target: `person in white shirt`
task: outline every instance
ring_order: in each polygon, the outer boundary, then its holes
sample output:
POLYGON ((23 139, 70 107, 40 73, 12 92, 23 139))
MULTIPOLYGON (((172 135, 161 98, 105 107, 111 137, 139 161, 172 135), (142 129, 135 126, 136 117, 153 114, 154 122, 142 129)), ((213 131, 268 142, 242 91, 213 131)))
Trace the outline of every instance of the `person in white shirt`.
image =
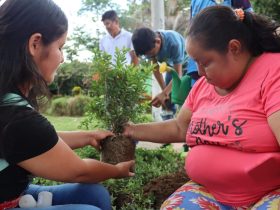
POLYGON ((126 63, 128 64, 132 64, 137 65, 138 63, 138 58, 135 53, 131 39, 132 35, 131 33, 125 30, 120 28, 119 19, 116 12, 114 10, 110 10, 105 12, 102 16, 102 21, 108 33, 100 40, 100 44, 99 46, 100 50, 104 51, 112 56, 112 63, 115 63, 115 52, 117 48, 120 50, 127 49, 131 50, 126 54, 126 63))

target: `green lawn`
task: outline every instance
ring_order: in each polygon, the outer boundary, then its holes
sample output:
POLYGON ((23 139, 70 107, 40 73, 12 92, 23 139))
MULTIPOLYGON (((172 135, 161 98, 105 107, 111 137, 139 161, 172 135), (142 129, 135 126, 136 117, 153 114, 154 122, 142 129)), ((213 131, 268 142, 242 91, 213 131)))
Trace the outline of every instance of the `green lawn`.
MULTIPOLYGON (((79 128, 80 125, 84 118, 85 117, 79 117, 61 116, 53 116, 44 114, 44 115, 54 126, 57 131, 66 131, 81 130, 85 130, 85 128, 79 128)), ((95 122, 91 123, 91 129, 103 129, 99 126, 98 122, 95 122)), ((145 118, 145 122, 152 122, 152 116, 151 114, 147 114, 143 117, 145 118)))
POLYGON ((57 131, 68 131, 79 130, 79 128, 78 127, 83 119, 83 117, 78 117, 60 116, 55 116, 45 115, 45 116, 54 126, 57 131))

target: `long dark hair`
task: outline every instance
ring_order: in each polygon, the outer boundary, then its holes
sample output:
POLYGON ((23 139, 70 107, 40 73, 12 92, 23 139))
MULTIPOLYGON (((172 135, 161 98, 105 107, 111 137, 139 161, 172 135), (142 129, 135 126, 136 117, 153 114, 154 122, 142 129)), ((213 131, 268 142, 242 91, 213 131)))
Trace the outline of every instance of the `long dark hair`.
POLYGON ((28 100, 33 106, 37 106, 37 102, 36 98, 39 96, 46 95, 48 92, 47 84, 42 77, 29 52, 28 47, 28 41, 31 35, 35 33, 39 33, 42 34, 42 43, 47 46, 48 45, 62 36, 68 29, 68 22, 66 17, 62 10, 51 0, 6 0, 4 4, 0 7, 0 98, 2 98, 5 93, 13 91, 22 85, 30 84, 32 88, 29 93, 28 100))
POLYGON ((188 36, 192 39, 199 41, 205 49, 211 49, 216 50, 221 53, 227 52, 228 42, 232 39, 236 39, 240 41, 245 50, 248 50, 253 56, 257 56, 265 52, 280 52, 280 37, 277 31, 280 25, 274 21, 271 20, 266 17, 249 12, 245 12, 245 17, 242 22, 231 8, 224 6, 212 6, 201 11, 192 21, 188 31, 188 36))

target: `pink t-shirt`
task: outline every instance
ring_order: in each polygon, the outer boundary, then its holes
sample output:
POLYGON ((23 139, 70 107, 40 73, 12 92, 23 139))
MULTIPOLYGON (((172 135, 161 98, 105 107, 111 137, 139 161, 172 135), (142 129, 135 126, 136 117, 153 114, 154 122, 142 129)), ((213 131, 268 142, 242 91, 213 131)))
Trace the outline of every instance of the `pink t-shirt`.
POLYGON ((187 173, 192 180, 205 186, 214 196, 219 201, 228 205, 239 206, 252 204, 257 201, 267 193, 280 187, 280 148, 276 138, 268 124, 267 119, 269 116, 280 109, 280 53, 264 53, 255 60, 240 83, 231 93, 224 96, 218 95, 212 85, 208 84, 205 78, 201 78, 194 86, 183 106, 192 111, 192 118, 187 133, 186 140, 191 149, 187 157, 185 166, 187 173))

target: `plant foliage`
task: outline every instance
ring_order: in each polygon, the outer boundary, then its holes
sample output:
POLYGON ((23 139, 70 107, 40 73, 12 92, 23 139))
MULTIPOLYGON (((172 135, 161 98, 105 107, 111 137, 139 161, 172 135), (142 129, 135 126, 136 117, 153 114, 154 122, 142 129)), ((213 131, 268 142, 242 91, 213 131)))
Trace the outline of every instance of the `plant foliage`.
POLYGON ((83 123, 87 128, 92 121, 99 120, 106 129, 110 129, 115 133, 120 133, 122 130, 122 126, 129 121, 137 122, 141 121, 141 117, 145 113, 147 104, 143 103, 143 98, 146 91, 147 81, 151 74, 153 67, 151 64, 145 62, 136 66, 125 64, 125 55, 127 50, 122 51, 116 50, 115 64, 111 62, 111 56, 104 52, 95 49, 94 53, 95 55, 92 64, 92 86, 89 93, 93 100, 89 105, 89 108, 86 119, 83 123))
POLYGON ((88 63, 82 62, 76 60, 69 63, 63 63, 60 67, 58 72, 57 70, 57 74, 51 88, 52 91, 59 95, 71 95, 72 93, 72 88, 75 86, 80 86, 86 94, 87 90, 87 87, 84 80, 84 75, 88 74, 90 68, 88 63))
POLYGON ((280 20, 280 12, 279 14, 280 8, 280 0, 265 0, 267 1, 261 0, 253 0, 250 2, 254 5, 253 6, 255 12, 260 14, 265 15, 279 22, 280 20))

